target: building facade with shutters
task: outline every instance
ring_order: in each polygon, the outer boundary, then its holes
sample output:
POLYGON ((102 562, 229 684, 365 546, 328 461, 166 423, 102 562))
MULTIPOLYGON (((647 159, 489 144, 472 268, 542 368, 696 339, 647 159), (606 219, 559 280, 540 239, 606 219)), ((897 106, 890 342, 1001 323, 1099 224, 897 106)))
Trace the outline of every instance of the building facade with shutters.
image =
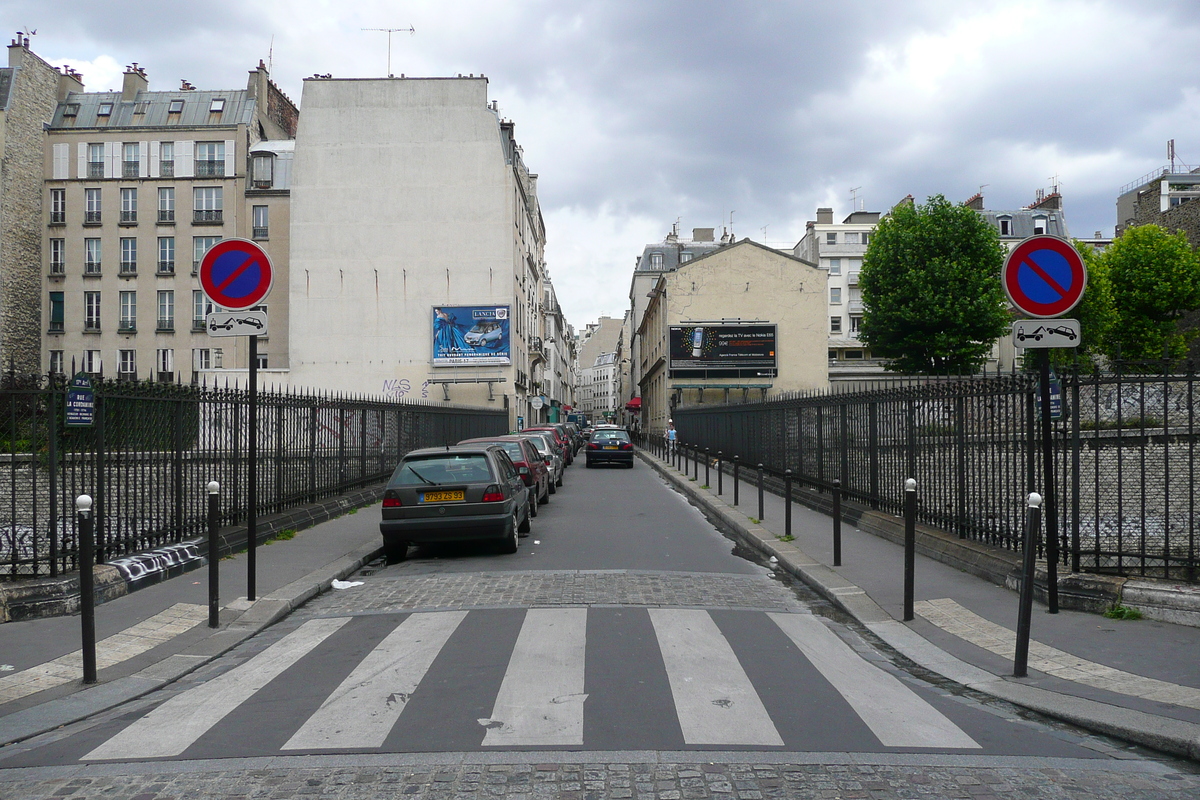
POLYGON ((250 75, 246 90, 198 91, 185 81, 178 91, 151 91, 145 71, 135 64, 126 69, 120 92, 69 91, 60 98, 46 133, 43 182, 42 370, 58 374, 80 370, 109 377, 190 382, 247 368, 248 348, 244 338, 210 338, 204 326, 205 315, 213 309, 201 292, 197 269, 206 251, 223 238, 256 240, 272 258, 275 290, 268 299, 269 335, 258 342, 260 368, 287 368, 290 161, 298 114, 296 106, 272 83, 262 62, 250 75))

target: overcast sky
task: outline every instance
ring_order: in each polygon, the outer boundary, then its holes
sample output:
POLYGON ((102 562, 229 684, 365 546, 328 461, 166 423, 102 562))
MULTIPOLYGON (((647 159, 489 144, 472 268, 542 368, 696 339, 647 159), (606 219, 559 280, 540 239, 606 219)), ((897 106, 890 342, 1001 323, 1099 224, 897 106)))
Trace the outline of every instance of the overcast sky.
POLYGON ((172 89, 184 78, 201 89, 241 88, 259 59, 271 61, 273 79, 299 104, 305 76, 369 77, 387 74, 387 34, 362 28, 416 28, 392 35, 391 71, 417 77, 484 73, 503 117, 512 119, 529 168, 538 174, 549 270, 571 323, 577 328, 603 314, 618 316, 626 309, 631 269, 646 244, 662 240, 677 219, 684 234, 696 227, 732 227, 734 235, 790 249, 820 206, 832 206, 838 221, 852 210, 852 188, 866 210, 885 211, 903 196, 941 193, 957 203, 983 188, 987 209, 1019 209, 1058 179, 1073 236, 1112 235, 1118 189, 1166 163, 1166 141, 1174 138, 1179 161, 1200 166, 1200 4, 1194 0, 986 2, 907 0, 900 2, 674 2, 441 0, 400 4, 370 0, 213 0, 200 4, 108 0, 0 0, 0 16, 11 31, 37 29, 30 46, 51 64, 79 68, 90 91, 119 88, 123 66, 136 61, 148 71, 152 89, 172 89))

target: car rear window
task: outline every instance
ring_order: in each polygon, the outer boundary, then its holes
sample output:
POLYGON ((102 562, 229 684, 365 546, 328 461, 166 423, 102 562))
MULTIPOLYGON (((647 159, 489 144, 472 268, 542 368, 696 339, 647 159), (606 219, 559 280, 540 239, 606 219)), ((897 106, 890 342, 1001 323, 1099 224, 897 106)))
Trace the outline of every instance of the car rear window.
POLYGON ((625 431, 609 430, 602 430, 594 433, 592 439, 596 441, 603 440, 608 440, 629 441, 628 435, 625 431))
POLYGON ((518 442, 503 442, 502 446, 509 456, 515 462, 522 462, 526 461, 526 455, 518 442))
POLYGON ((394 485, 434 485, 489 482, 493 479, 487 458, 481 454, 452 455, 448 454, 423 457, 404 461, 399 465, 390 482, 394 485))

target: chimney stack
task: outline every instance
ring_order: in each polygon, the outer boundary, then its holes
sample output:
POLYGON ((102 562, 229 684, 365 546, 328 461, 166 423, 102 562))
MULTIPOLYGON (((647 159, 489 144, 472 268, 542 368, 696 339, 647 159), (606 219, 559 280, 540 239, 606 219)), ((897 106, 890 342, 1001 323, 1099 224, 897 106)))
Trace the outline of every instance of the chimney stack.
POLYGON ((833 208, 818 208, 816 213, 817 217, 816 224, 833 224, 833 208))
POLYGON ((121 102, 134 102, 139 91, 147 91, 149 87, 148 80, 145 71, 135 62, 127 68, 123 76, 123 82, 121 102))

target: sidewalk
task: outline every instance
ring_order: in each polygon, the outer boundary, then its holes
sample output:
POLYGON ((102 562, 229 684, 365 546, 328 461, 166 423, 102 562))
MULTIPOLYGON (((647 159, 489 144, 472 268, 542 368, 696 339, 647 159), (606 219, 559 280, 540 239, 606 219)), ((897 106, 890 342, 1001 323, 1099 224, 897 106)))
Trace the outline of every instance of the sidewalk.
POLYGON ((643 449, 638 456, 734 532, 739 539, 777 561, 780 568, 797 577, 851 616, 906 658, 924 668, 977 691, 1085 728, 1200 761, 1200 628, 1151 620, 1111 620, 1099 614, 1065 610, 1051 616, 1039 602, 1034 604, 1027 678, 1012 678, 1018 594, 920 554, 916 556, 914 592, 916 619, 906 624, 903 620, 903 547, 842 523, 842 566, 833 567, 833 519, 793 501, 791 542, 781 541, 785 528, 784 498, 765 492, 763 519, 756 523, 758 496, 756 484, 742 479, 738 507, 733 506, 733 476, 723 476, 723 493, 718 497, 716 469, 710 471, 711 488, 704 488, 704 466, 697 481, 643 449))
POLYGON ((50 617, 0 624, 0 746, 30 737, 133 699, 200 667, 276 621, 316 594, 330 589, 332 581, 350 575, 382 552, 377 515, 366 508, 299 531, 293 538, 259 545, 257 549, 256 602, 247 602, 246 552, 220 560, 221 628, 208 628, 208 575, 207 566, 98 605, 95 611, 99 683, 89 687, 81 686, 80 616, 50 617))

